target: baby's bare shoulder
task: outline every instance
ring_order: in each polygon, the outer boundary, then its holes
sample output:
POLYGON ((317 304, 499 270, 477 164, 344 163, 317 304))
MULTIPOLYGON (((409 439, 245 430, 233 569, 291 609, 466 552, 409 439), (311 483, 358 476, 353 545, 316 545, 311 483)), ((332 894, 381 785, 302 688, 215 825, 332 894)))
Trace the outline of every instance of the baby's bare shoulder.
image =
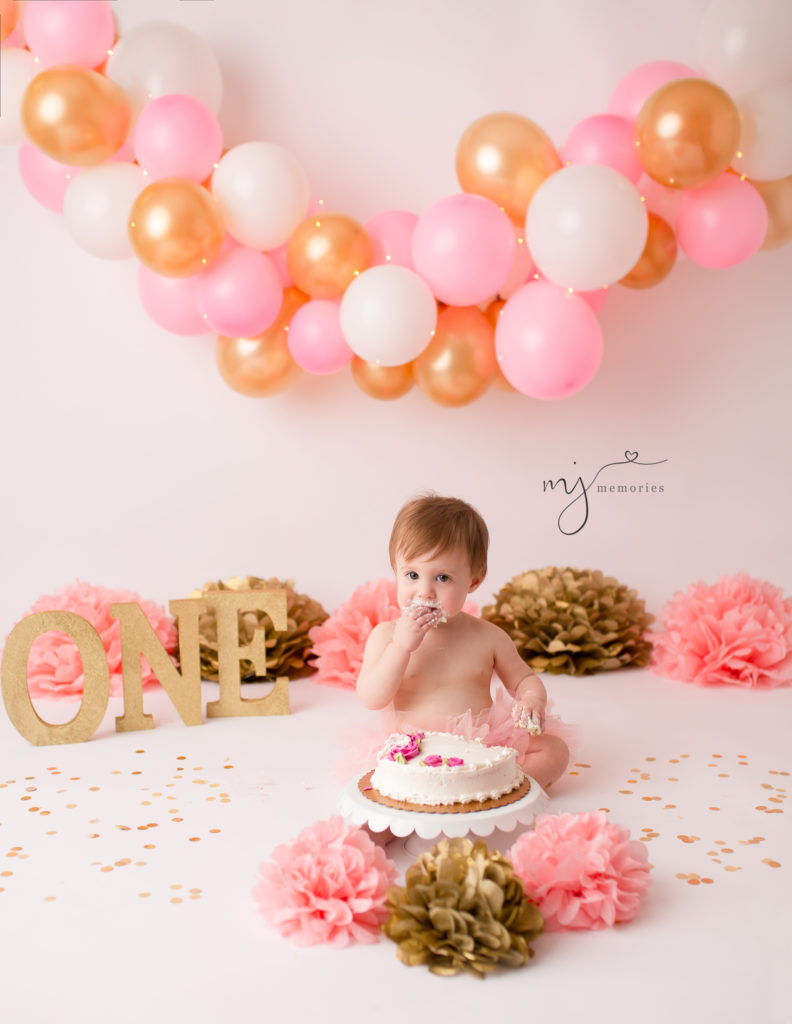
POLYGON ((471 635, 478 641, 494 647, 501 643, 505 634, 500 628, 487 620, 472 616, 465 614, 466 622, 465 624, 471 635))

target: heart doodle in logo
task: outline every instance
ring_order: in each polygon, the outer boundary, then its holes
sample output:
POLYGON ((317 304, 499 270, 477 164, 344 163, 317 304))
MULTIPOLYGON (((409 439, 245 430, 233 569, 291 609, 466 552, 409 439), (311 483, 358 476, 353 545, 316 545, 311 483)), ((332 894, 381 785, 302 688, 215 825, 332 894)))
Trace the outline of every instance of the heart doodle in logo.
POLYGON ((638 451, 631 452, 633 451, 625 451, 624 454, 628 462, 635 462, 638 457, 638 451))

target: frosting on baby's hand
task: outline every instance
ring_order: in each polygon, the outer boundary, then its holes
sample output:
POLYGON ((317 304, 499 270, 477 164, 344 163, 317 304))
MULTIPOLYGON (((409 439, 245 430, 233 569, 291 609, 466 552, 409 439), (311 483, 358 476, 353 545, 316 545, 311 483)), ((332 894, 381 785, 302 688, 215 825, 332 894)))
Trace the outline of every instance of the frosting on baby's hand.
POLYGON ((524 729, 531 735, 539 735, 543 733, 543 729, 540 717, 537 712, 527 710, 516 703, 512 706, 511 715, 517 726, 524 729))

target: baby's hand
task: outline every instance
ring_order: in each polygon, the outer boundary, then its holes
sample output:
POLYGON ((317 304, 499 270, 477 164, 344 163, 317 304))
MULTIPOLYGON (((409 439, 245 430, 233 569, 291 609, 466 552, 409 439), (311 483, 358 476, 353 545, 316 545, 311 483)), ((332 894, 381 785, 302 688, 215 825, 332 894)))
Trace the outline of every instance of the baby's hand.
POLYGON ((545 723, 545 706, 540 700, 533 700, 529 698, 516 701, 512 707, 511 712, 512 718, 519 727, 524 728, 532 735, 538 735, 544 733, 545 723))
POLYGON ((419 647, 425 636, 438 622, 438 614, 436 609, 429 607, 413 605, 403 609, 401 617, 397 620, 392 640, 394 644, 409 652, 413 652, 419 647))

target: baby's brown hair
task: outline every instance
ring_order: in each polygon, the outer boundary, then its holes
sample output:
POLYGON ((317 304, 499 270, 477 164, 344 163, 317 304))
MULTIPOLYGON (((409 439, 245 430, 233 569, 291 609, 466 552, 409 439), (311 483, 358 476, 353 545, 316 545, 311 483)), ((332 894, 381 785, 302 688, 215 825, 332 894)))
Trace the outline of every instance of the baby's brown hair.
POLYGON ((454 548, 462 548, 468 555, 472 573, 486 575, 489 538, 488 529, 482 517, 472 506, 457 498, 444 497, 431 493, 413 499, 403 506, 397 515, 390 538, 389 552, 392 568, 398 554, 408 560, 424 554, 440 555, 454 548))

